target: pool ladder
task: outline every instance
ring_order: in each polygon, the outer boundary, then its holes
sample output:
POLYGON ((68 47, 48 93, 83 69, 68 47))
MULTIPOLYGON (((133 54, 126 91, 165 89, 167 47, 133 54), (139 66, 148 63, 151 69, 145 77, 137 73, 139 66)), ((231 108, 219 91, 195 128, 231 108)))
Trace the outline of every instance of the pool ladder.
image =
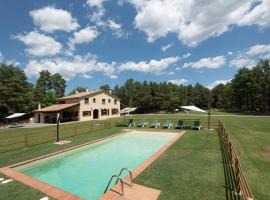
POLYGON ((125 184, 131 187, 133 186, 132 179, 133 181, 132 172, 127 168, 122 168, 119 173, 118 175, 112 175, 112 176, 109 181, 105 190, 104 193, 106 193, 109 188, 110 185, 113 180, 116 179, 116 181, 114 185, 116 185, 120 180, 121 186, 121 193, 115 190, 111 189, 110 190, 119 194, 122 196, 124 195, 124 184, 125 184), (121 176, 124 171, 127 171, 129 173, 130 183, 125 182, 124 183, 123 178, 121 178, 121 176))

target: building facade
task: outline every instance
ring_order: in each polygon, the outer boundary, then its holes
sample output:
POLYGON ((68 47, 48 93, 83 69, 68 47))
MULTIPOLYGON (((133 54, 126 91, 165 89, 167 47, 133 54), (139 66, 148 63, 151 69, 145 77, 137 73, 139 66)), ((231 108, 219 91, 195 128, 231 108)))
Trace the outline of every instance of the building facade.
POLYGON ((34 111, 35 113, 35 123, 56 123, 57 114, 60 114, 60 118, 61 122, 78 121, 83 121, 97 119, 103 119, 120 116, 119 112, 120 110, 120 99, 111 93, 110 91, 108 92, 102 90, 98 90, 100 91, 84 92, 78 93, 60 98, 58 100, 58 104, 43 108, 38 108, 40 109, 34 111))

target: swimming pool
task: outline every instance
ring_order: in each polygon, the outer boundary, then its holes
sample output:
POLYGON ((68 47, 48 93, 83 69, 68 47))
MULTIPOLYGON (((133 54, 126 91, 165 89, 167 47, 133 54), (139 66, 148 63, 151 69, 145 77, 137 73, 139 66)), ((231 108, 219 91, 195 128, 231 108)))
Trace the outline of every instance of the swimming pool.
POLYGON ((16 170, 41 181, 86 199, 96 200, 102 195, 107 184, 110 178, 113 174, 118 174, 121 168, 125 167, 133 170, 177 135, 177 133, 165 133, 149 132, 133 131, 131 132, 114 137, 83 147, 63 153, 17 167, 16 170))

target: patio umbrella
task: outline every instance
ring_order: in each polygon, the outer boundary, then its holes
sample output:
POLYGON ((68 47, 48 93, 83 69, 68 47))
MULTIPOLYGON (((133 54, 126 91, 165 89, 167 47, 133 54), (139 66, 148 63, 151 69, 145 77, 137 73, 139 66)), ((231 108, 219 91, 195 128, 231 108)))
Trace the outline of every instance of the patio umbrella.
POLYGON ((138 108, 136 107, 127 107, 125 108, 121 110, 120 109, 120 114, 123 114, 124 116, 124 124, 125 122, 125 116, 126 114, 129 115, 129 113, 134 111, 138 108))

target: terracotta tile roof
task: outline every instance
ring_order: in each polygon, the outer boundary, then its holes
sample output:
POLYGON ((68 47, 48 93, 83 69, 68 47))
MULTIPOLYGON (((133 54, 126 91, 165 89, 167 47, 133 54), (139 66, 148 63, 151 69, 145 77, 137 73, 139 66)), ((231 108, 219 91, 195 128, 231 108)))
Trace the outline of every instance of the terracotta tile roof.
POLYGON ((63 97, 62 97, 57 100, 61 100, 75 98, 79 98, 89 95, 94 94, 98 92, 101 92, 99 91, 91 91, 89 92, 82 92, 75 94, 70 95, 63 97))
POLYGON ((77 94, 70 95, 63 97, 57 99, 59 100, 72 99, 77 98, 81 98, 87 96, 92 96, 102 93, 104 93, 116 99, 120 100, 119 97, 118 97, 113 94, 111 94, 103 90, 96 90, 98 91, 82 92, 81 92, 77 94))
POLYGON ((33 111, 35 112, 55 112, 60 111, 64 109, 72 107, 79 104, 80 103, 73 103, 69 104, 58 104, 42 108, 38 110, 33 111))

